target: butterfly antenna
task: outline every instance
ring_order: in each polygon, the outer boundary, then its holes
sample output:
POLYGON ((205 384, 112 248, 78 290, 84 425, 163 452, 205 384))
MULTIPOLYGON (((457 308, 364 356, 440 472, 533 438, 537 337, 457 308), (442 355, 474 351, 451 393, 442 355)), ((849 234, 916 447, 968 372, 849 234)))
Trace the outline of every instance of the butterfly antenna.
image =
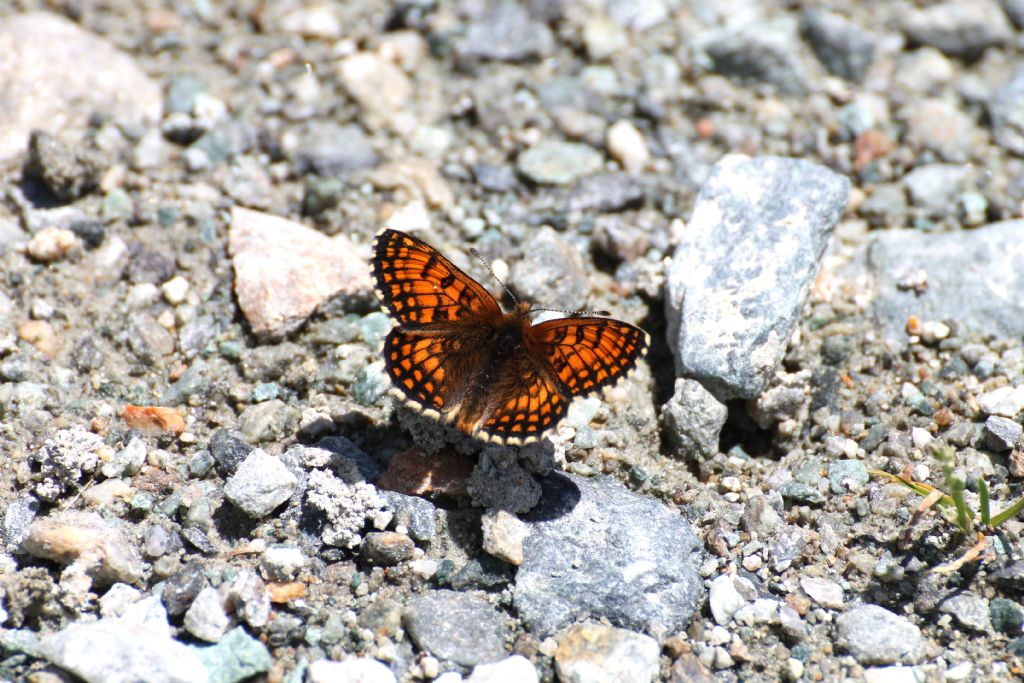
POLYGON ((612 314, 606 310, 571 310, 535 307, 531 307, 530 311, 531 313, 544 311, 562 313, 574 317, 590 315, 604 316, 607 317, 612 314))
POLYGON ((502 288, 509 296, 517 306, 519 303, 518 299, 500 279, 496 276, 488 262, 480 253, 476 248, 470 248, 470 253, 481 262, 491 276, 502 288))

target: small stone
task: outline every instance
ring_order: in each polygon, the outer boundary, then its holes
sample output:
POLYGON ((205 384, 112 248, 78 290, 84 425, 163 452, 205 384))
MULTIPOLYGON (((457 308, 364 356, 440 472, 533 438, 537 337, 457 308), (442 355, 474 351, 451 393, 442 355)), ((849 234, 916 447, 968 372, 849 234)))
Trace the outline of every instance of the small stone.
POLYGON ((472 64, 482 60, 516 62, 543 57, 551 53, 554 47, 554 35, 545 23, 532 19, 526 7, 513 3, 488 3, 484 11, 479 11, 467 28, 465 35, 456 45, 456 54, 459 61, 465 64, 472 64))
POLYGON ((271 611, 271 599, 265 583, 261 577, 252 571, 242 570, 230 584, 227 594, 233 606, 235 615, 242 621, 255 629, 261 629, 268 624, 271 611))
POLYGON ((1008 418, 992 414, 986 421, 984 427, 985 446, 998 453, 1006 452, 1013 449, 1024 432, 1024 426, 1008 418))
POLYGON ((526 657, 516 654, 494 663, 477 665, 466 679, 464 683, 538 683, 539 679, 537 671, 533 664, 526 657))
POLYGON ((919 683, 922 679, 924 675, 919 668, 907 666, 888 666, 884 667, 865 668, 864 673, 864 683, 919 683))
POLYGON ((243 627, 238 626, 224 635, 216 645, 192 649, 203 663, 206 669, 208 683, 232 683, 254 677, 266 672, 270 669, 272 661, 270 653, 263 643, 247 634, 243 627))
POLYGON ((411 212, 412 218, 408 226, 401 225, 399 213, 387 220, 387 225, 396 229, 409 229, 429 224, 429 218, 425 218, 427 206, 445 211, 451 210, 455 203, 453 189, 441 173, 436 162, 426 159, 411 157, 402 160, 381 165, 367 174, 367 179, 377 188, 383 190, 398 190, 402 192, 409 203, 406 208, 411 212))
POLYGON ((943 99, 935 98, 922 98, 913 102, 901 113, 906 123, 906 142, 914 149, 932 151, 947 162, 964 163, 968 161, 972 152, 984 144, 985 137, 976 124, 973 118, 955 104, 943 99))
POLYGON ((114 583, 99 600, 100 606, 100 612, 103 617, 120 617, 133 604, 139 601, 142 597, 142 592, 135 588, 123 583, 114 583))
POLYGON ((362 121, 371 129, 376 130, 394 124, 395 114, 405 110, 407 102, 413 93, 412 83, 401 69, 378 54, 364 51, 356 53, 341 60, 337 67, 339 79, 347 91, 359 105, 363 114, 362 121))
POLYGON ((869 475, 863 463, 852 460, 838 460, 829 464, 827 477, 829 481, 831 491, 836 494, 861 491, 869 480, 869 475))
POLYGON ((267 454, 260 449, 254 449, 227 481, 224 487, 225 496, 237 507, 256 519, 266 516, 281 504, 290 498, 299 482, 279 458, 267 454))
POLYGON ((1004 386, 977 396, 977 403, 982 412, 988 415, 994 415, 1012 419, 1017 415, 1024 411, 1024 385, 1017 386, 1004 386))
POLYGON ((711 583, 708 602, 709 608, 716 623, 722 626, 726 626, 732 622, 733 616, 738 610, 748 603, 735 587, 732 577, 726 575, 722 575, 715 578, 711 583))
POLYGON ((406 527, 410 537, 417 541, 431 542, 437 534, 436 507, 429 501, 416 496, 408 496, 395 491, 381 490, 380 494, 387 500, 388 507, 394 514, 394 524, 406 527))
POLYGON ((845 606, 844 595, 842 587, 834 582, 817 577, 802 577, 800 581, 800 585, 810 598, 823 607, 828 609, 839 610, 845 606))
POLYGON ((992 122, 994 142, 1013 154, 1024 155, 1024 68, 1017 68, 1007 81, 995 90, 988 104, 988 111, 992 122))
POLYGON ((1006 16, 995 0, 956 0, 909 11, 904 20, 904 29, 911 42, 935 47, 947 54, 972 59, 980 55, 985 48, 1000 44, 1010 39, 1013 33, 1006 16))
POLYGON ((876 605, 865 604, 853 608, 836 619, 836 641, 841 648, 848 652, 862 665, 882 665, 900 663, 916 663, 923 655, 923 642, 920 629, 906 619, 876 605))
POLYGON ((51 358, 56 357, 62 346, 61 340, 56 334, 51 324, 44 320, 28 320, 18 325, 18 334, 19 338, 31 344, 45 355, 51 358))
POLYGON ((627 120, 619 120, 608 128, 606 135, 606 145, 609 155, 617 161, 627 173, 636 174, 643 172, 650 162, 651 156, 644 137, 634 124, 627 120))
POLYGON ((837 14, 816 8, 805 8, 801 15, 800 24, 800 32, 814 50, 818 58, 831 73, 854 82, 860 82, 874 60, 876 45, 875 36, 851 21, 837 14))
POLYGON ((183 623, 186 630, 193 635, 201 640, 214 643, 219 641, 233 625, 232 620, 225 611, 222 599, 217 589, 208 586, 200 591, 186 612, 183 623))
POLYGON ((162 601, 170 615, 177 616, 185 613, 196 597, 206 587, 207 581, 201 562, 195 561, 187 564, 168 578, 165 582, 161 596, 162 601))
POLYGON ((716 32, 704 47, 714 70, 741 84, 757 85, 766 83, 773 85, 781 92, 788 95, 800 95, 807 91, 807 77, 793 46, 798 42, 797 23, 786 17, 771 21, 758 21, 735 28, 729 28, 716 32))
POLYGON ((989 605, 989 614, 992 626, 995 631, 1012 636, 1019 636, 1024 622, 1024 612, 1018 604, 1012 600, 1004 598, 993 598, 989 605))
POLYGON ((489 554, 513 565, 518 566, 523 562, 523 543, 529 532, 529 528, 512 513, 500 509, 498 510, 489 510, 482 516, 481 521, 483 537, 483 550, 489 554))
POLYGON ((32 556, 66 565, 76 564, 86 573, 100 580, 117 581, 133 584, 141 580, 143 571, 141 559, 135 547, 127 541, 118 529, 110 525, 96 513, 67 511, 49 515, 33 522, 21 546, 22 551, 32 556))
POLYGON ((555 667, 560 681, 582 681, 630 683, 650 683, 656 679, 660 666, 660 647, 654 639, 645 635, 600 624, 579 624, 568 627, 560 636, 555 657, 555 667))
POLYGON ((184 302, 190 288, 190 284, 184 277, 177 276, 161 285, 161 290, 166 301, 172 305, 177 305, 184 302))
MULTIPOLYGON (((341 126, 331 121, 318 121, 311 124, 299 141, 295 156, 296 171, 301 174, 312 172, 321 177, 321 184, 327 179, 334 181, 330 185, 324 184, 316 186, 316 191, 322 195, 339 193, 344 185, 330 177, 342 175, 361 169, 374 167, 378 164, 379 158, 369 138, 362 127, 354 124, 341 126)), ((306 214, 314 214, 319 212, 307 210, 306 214)), ((338 201, 326 201, 333 205, 338 201)))
POLYGON ((611 173, 582 178, 574 185, 569 201, 569 211, 590 212, 605 212, 622 211, 642 205, 645 197, 644 187, 640 180, 626 173, 611 173))
POLYGON ((662 427, 670 444, 674 446, 676 455, 688 459, 704 460, 718 454, 719 436, 728 416, 727 407, 721 403, 697 381, 689 379, 676 379, 674 396, 662 407, 659 417, 662 427))
POLYGON ((989 608, 984 599, 972 593, 958 593, 943 601, 938 605, 941 612, 953 615, 957 622, 963 626, 979 633, 988 633, 992 628, 989 608))
POLYGON ((285 219, 235 206, 232 210, 231 226, 229 230, 229 246, 235 273, 235 288, 239 304, 256 335, 268 338, 281 337, 297 328, 323 301, 339 295, 367 297, 372 289, 369 270, 364 259, 345 234, 330 238, 319 232, 285 219))
POLYGON ((70 250, 78 243, 78 239, 74 232, 65 228, 49 227, 41 230, 33 236, 28 245, 27 250, 30 256, 39 261, 46 263, 54 262, 65 257, 70 250))
POLYGON ((585 268, 578 249, 550 227, 544 226, 530 239, 530 247, 523 257, 513 265, 509 278, 514 287, 526 300, 558 302, 558 306, 572 310, 583 308, 586 304, 589 291, 589 285, 585 268))
POLYGON ((759 539, 763 539, 769 537, 776 531, 784 525, 784 521, 776 510, 767 496, 761 495, 751 496, 747 503, 740 521, 742 528, 749 532, 756 533, 759 539))
POLYGON ((441 660, 451 662, 462 667, 472 667, 479 664, 497 662, 507 656, 505 641, 509 633, 506 617, 499 613, 485 600, 468 594, 445 590, 435 590, 411 599, 406 606, 403 622, 410 637, 417 646, 441 660))
POLYGON ((628 47, 629 43, 629 35, 619 24, 600 14, 593 14, 587 20, 583 27, 583 43, 591 62, 599 62, 605 60, 628 47))
POLYGON ((411 538, 405 534, 393 532, 369 532, 364 537, 360 549, 361 555, 369 564, 383 566, 393 566, 412 558, 415 546, 411 538))
POLYGON ((267 548, 263 553, 261 559, 261 566, 264 576, 276 581, 286 581, 296 578, 307 567, 309 560, 301 548, 296 546, 276 545, 267 548))
POLYGON ((214 432, 210 440, 209 449, 215 461, 217 471, 222 477, 227 478, 234 474, 239 464, 254 450, 252 446, 234 436, 228 431, 223 428, 214 432))
POLYGON ((555 142, 542 142, 521 153, 517 160, 517 167, 520 173, 537 184, 568 185, 580 178, 594 173, 600 169, 602 164, 602 155, 587 144, 557 141, 555 142))
POLYGON ((310 664, 307 673, 309 683, 395 683, 396 677, 386 665, 372 658, 350 656, 341 661, 319 660, 310 664))

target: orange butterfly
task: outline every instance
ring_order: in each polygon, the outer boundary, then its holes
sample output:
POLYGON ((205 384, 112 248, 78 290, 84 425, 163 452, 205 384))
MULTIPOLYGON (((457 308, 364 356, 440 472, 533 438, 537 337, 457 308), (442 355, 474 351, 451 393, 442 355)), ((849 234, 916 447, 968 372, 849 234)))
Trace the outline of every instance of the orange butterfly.
POLYGON ((538 440, 564 417, 571 399, 610 385, 633 368, 648 346, 649 335, 631 324, 608 318, 572 317, 533 324, 529 317, 533 310, 529 304, 519 303, 513 312, 503 312, 497 300, 481 285, 421 239, 386 228, 376 238, 372 264, 379 298, 397 323, 383 344, 386 370, 401 398, 431 417, 451 423, 462 432, 499 444, 520 445, 538 440))

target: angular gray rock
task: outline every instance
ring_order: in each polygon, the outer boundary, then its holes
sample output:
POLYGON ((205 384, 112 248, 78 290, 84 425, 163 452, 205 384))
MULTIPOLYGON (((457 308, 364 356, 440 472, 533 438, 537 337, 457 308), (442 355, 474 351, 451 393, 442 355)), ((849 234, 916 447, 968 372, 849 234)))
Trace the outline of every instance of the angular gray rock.
POLYGON ((881 665, 899 663, 916 663, 923 656, 924 645, 920 629, 905 618, 876 605, 864 604, 851 609, 836 619, 836 640, 840 648, 848 652, 862 665, 881 665))
POLYGON ((874 280, 871 310, 885 340, 897 349, 907 344, 906 321, 911 314, 923 320, 956 320, 960 334, 970 333, 1010 338, 1024 335, 1024 238, 1024 220, 997 223, 974 230, 934 234, 908 230, 882 231, 874 233, 861 259, 854 262, 843 276, 849 279, 862 275, 865 267, 874 280))
POLYGON ((704 587, 698 569, 704 555, 689 522, 676 512, 647 497, 633 493, 611 478, 590 479, 555 473, 543 479, 544 494, 540 505, 522 519, 532 529, 524 544, 524 559, 516 576, 514 604, 530 632, 543 639, 577 620, 607 618, 613 625, 657 635, 682 631, 703 602, 704 587))
POLYGON ((409 600, 402 620, 413 642, 440 660, 468 668, 479 664, 499 661, 507 656, 505 640, 509 633, 507 619, 483 599, 466 593, 447 590, 435 590, 409 600))
POLYGON ((728 411, 725 405, 721 403, 697 381, 686 379, 678 379, 675 385, 675 391, 672 397, 662 408, 660 415, 661 424, 669 443, 673 445, 676 456, 699 459, 712 457, 718 450, 719 434, 727 419, 728 411))
POLYGON ((997 144, 1013 154, 1024 155, 1024 68, 1018 68, 993 94, 988 104, 988 108, 993 130, 993 138, 997 144))
POLYGON ((756 399, 774 373, 782 357, 835 224, 846 205, 850 184, 848 179, 812 162, 771 156, 753 158, 731 154, 718 162, 701 190, 691 220, 666 272, 668 342, 675 356, 677 374, 698 380, 721 401, 733 398, 756 399))

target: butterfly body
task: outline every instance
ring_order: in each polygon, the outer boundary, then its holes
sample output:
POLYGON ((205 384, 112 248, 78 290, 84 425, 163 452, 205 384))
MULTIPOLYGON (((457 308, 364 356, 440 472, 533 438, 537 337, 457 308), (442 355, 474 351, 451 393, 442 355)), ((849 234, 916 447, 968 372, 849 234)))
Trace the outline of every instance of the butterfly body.
POLYGON ((378 236, 374 251, 373 269, 381 301, 398 323, 386 337, 384 347, 385 368, 398 395, 410 404, 468 434, 494 442, 519 445, 539 439, 564 416, 573 397, 589 393, 625 375, 647 347, 647 333, 627 323, 604 318, 568 318, 532 324, 530 305, 522 303, 506 313, 488 291, 430 246, 409 234, 384 229, 378 236))

